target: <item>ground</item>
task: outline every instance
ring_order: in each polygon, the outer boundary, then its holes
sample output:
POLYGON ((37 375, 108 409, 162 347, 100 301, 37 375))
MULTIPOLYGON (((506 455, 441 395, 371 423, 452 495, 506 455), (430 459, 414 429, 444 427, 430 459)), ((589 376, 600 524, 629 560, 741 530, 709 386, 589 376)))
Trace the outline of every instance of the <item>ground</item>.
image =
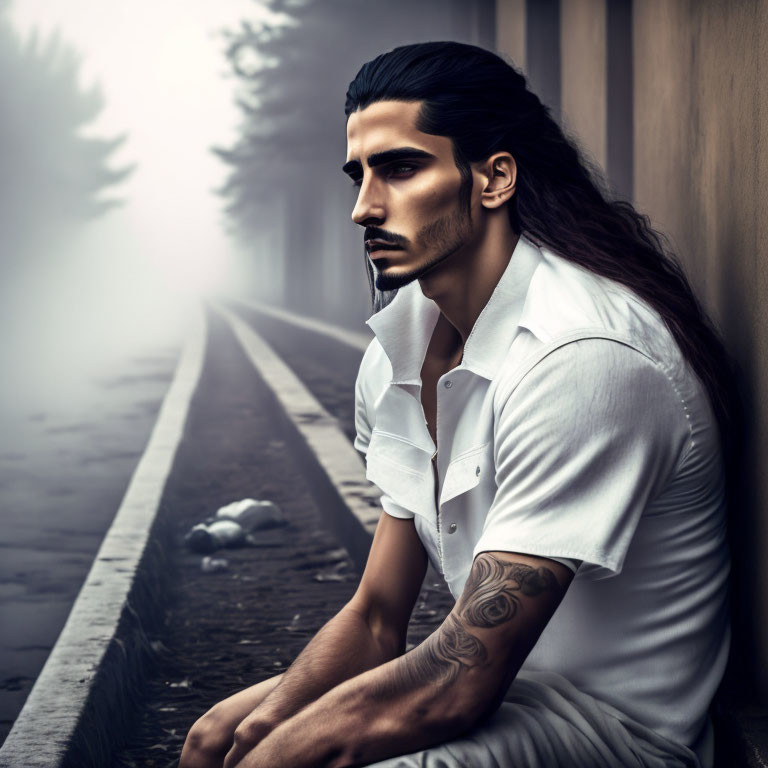
MULTIPOLYGON (((317 630, 352 596, 359 577, 346 553, 320 523, 320 513, 304 480, 303 473, 286 447, 263 384, 222 321, 212 315, 211 337, 203 377, 192 406, 192 413, 161 511, 171 530, 173 543, 168 554, 173 586, 162 630, 153 639, 162 644, 163 667, 148 682, 148 692, 138 725, 129 732, 127 746, 115 757, 114 766, 176 766, 182 743, 193 721, 219 700, 287 668, 317 630), (273 500, 282 508, 290 524, 259 534, 258 546, 217 552, 230 562, 227 571, 203 573, 200 556, 184 550, 183 533, 228 502, 247 497, 273 500)), ((305 332, 285 332, 274 322, 255 325, 300 376, 326 408, 340 419, 347 436, 353 436, 353 384, 361 353, 312 338, 305 332)), ((417 604, 408 639, 411 645, 419 642, 438 625, 453 603, 437 576, 430 574, 417 604)))

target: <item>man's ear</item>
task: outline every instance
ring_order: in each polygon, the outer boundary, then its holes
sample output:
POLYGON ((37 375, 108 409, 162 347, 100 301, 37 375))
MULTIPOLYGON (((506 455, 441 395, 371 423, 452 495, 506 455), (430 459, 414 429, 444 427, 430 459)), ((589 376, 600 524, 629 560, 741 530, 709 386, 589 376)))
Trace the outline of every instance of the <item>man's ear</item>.
POLYGON ((477 172, 480 176, 481 204, 485 207, 491 209, 500 207, 509 201, 515 191, 517 171, 516 163, 512 155, 507 152, 499 152, 491 155, 488 159, 477 166, 477 172))

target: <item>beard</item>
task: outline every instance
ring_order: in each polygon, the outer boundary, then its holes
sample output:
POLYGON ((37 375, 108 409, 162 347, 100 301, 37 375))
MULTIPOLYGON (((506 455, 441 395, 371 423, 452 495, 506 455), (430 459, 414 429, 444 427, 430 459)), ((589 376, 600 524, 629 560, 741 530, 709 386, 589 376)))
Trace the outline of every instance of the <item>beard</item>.
POLYGON ((376 273, 375 286, 379 291, 390 291, 398 289, 421 277, 448 258, 465 245, 470 238, 472 230, 470 213, 462 206, 458 206, 457 211, 439 218, 422 228, 416 235, 415 243, 424 250, 430 250, 432 254, 427 262, 414 268, 407 272, 398 274, 386 274, 388 258, 382 257, 378 260, 382 265, 381 269, 374 265, 376 273))

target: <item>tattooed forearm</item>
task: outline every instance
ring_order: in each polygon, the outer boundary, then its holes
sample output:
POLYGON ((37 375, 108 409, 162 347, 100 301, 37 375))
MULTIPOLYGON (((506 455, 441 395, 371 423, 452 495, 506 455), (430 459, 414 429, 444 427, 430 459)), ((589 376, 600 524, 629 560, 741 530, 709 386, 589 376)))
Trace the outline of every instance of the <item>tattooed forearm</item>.
POLYGON ((450 682, 458 675, 462 667, 480 666, 487 660, 487 652, 481 641, 465 629, 461 622, 451 614, 447 618, 441 628, 418 647, 401 659, 402 663, 398 670, 398 682, 407 687, 433 682, 450 682))
POLYGON ((426 685, 435 684, 448 684, 455 680, 462 669, 483 665, 487 660, 487 650, 480 640, 465 629, 463 625, 453 614, 449 614, 442 626, 421 644, 398 659, 391 676, 384 680, 379 681, 371 693, 376 698, 385 698, 426 685))
POLYGON ((470 629, 475 628, 483 630, 497 627, 514 619, 522 605, 521 597, 534 598, 557 590, 558 583, 552 571, 545 567, 534 568, 523 563, 505 561, 485 552, 476 558, 460 601, 438 630, 420 645, 399 659, 390 678, 378 686, 373 695, 387 696, 393 693, 433 683, 447 684, 456 679, 462 670, 486 665, 490 660, 486 644, 470 629))
POLYGON ((502 561, 489 553, 478 555, 473 565, 459 608, 459 614, 468 624, 477 627, 489 628, 499 626, 515 617, 520 606, 520 594, 530 597, 535 597, 558 588, 558 583, 552 571, 545 567, 534 568, 523 563, 502 561))

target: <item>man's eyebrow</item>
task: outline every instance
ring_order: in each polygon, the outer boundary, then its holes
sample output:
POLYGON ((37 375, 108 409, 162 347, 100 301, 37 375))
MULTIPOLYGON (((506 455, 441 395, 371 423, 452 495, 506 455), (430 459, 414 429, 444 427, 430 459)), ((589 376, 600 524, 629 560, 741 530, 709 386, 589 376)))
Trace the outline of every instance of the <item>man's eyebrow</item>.
MULTIPOLYGON (((409 159, 435 159, 436 156, 423 150, 413 147, 401 147, 372 154, 367 158, 369 167, 374 167, 382 164, 409 159)), ((350 160, 341 168, 345 174, 360 173, 362 169, 360 162, 357 160, 350 160)))

